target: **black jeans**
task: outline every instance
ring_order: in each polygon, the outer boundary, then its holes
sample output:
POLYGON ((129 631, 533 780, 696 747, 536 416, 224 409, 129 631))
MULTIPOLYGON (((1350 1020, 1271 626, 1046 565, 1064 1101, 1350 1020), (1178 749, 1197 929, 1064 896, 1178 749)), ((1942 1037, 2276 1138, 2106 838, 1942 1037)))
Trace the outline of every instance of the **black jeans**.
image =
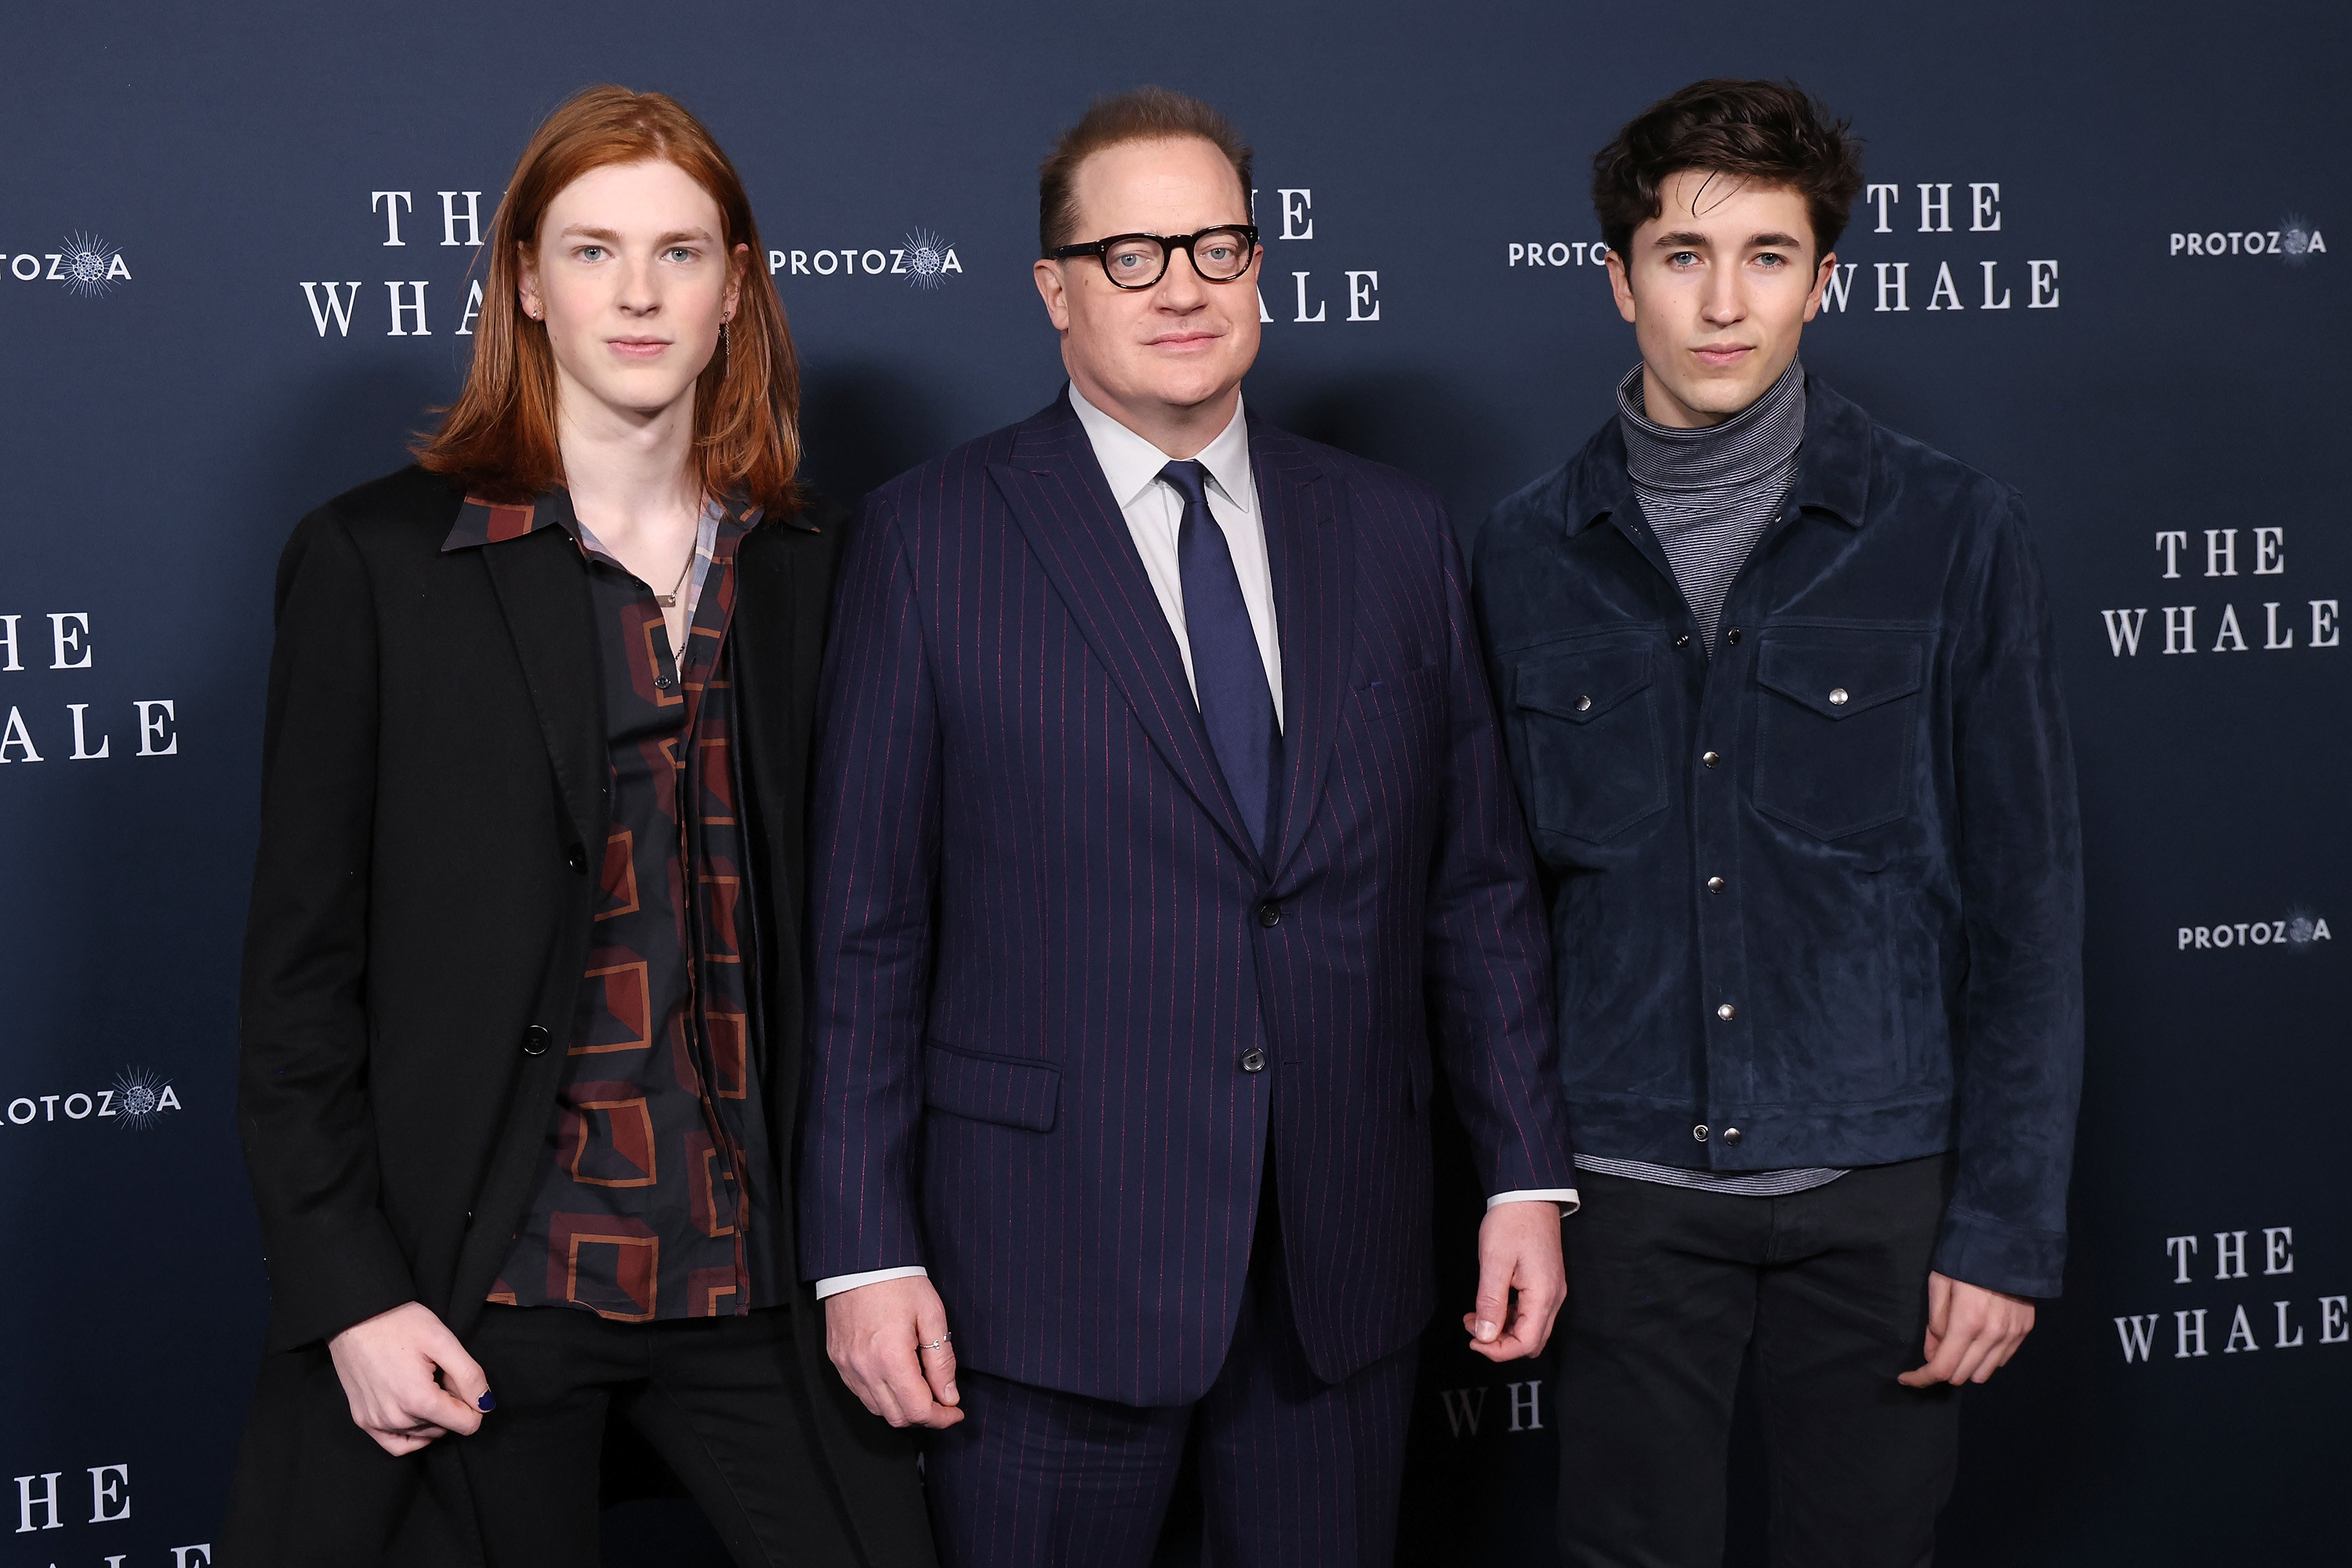
POLYGON ((743 1568, 859 1563, 863 1561, 815 1447, 787 1310, 640 1324, 611 1321, 575 1308, 489 1306, 467 1347, 484 1368, 498 1403, 476 1436, 441 1439, 458 1444, 489 1568, 582 1568, 598 1562, 599 1462, 607 1419, 628 1421, 668 1463, 743 1568))
POLYGON ((1560 1542, 1568 1568, 1698 1568, 1721 1563, 1725 1543, 1727 1456, 1740 1366, 1750 1347, 1768 1453, 1770 1557, 1777 1568, 1916 1568, 1932 1561, 1935 1521, 1952 1488, 1957 1464, 1958 1389, 1906 1389, 1894 1379, 1922 1363, 1930 1257, 1951 1182, 1948 1155, 1855 1171, 1823 1186, 1780 1198, 1740 1197, 1580 1172, 1583 1208, 1564 1226, 1570 1286, 1560 1340, 1560 1542))

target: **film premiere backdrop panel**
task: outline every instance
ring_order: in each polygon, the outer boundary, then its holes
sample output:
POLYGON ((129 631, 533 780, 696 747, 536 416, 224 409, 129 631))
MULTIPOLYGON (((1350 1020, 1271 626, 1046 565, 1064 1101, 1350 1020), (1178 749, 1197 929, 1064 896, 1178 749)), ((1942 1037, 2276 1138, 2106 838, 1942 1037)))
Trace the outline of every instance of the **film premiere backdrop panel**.
MULTIPOLYGON (((16 1357, 0 1436, 0 1564, 205 1563, 261 1331, 264 1282, 231 1120, 235 960, 251 853, 270 568, 290 521, 320 500, 386 468, 465 364, 487 220, 527 130, 572 86, 602 79, 672 90, 706 119, 745 169, 808 365, 812 473, 844 498, 1050 397, 1058 372, 1030 286, 1034 160, 1090 91, 1159 78, 1223 105, 1258 147, 1266 343, 1250 395, 1276 420, 1436 481, 1464 530, 1598 425, 1633 345, 1606 301, 1584 161, 1633 109, 1701 74, 1795 75, 1857 120, 1870 174, 1807 363, 1889 422, 2021 487, 2052 584, 2080 756, 2089 869, 2089 1061, 2066 1292, 2013 1367, 1971 1397, 1946 1561, 1999 1564, 2277 1561, 2341 1544, 2326 1518, 2352 1377, 2352 1187, 2344 1181, 2347 880, 2347 489, 2332 452, 2351 406, 2328 350, 2347 335, 2352 172, 2340 109, 2347 21, 2330 7, 1976 6, 1649 14, 1617 7, 1193 5, 1182 16, 925 5, 823 11, 677 6, 653 37, 625 9, 420 6, 359 21, 292 7, 197 17, 92 5, 12 21, 0 194, 0 323, 11 368, 0 534, 1 1184, 11 1279, 0 1314, 16 1357)), ((1545 1365, 1488 1368, 1441 1325, 1423 1362, 1404 1561, 1518 1561, 1547 1534, 1558 1407, 1545 1365)), ((1447 1193, 1446 1299, 1466 1293, 1475 1198, 1464 1171, 1447 1193)))

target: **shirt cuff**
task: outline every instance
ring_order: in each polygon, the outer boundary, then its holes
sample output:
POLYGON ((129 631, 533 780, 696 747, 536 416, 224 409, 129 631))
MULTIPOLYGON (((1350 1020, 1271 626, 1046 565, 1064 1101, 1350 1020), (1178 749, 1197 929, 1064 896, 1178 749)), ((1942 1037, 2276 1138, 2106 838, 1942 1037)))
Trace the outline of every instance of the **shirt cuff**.
MULTIPOLYGON (((1576 1212, 1581 1205, 1577 1190, 1573 1188, 1561 1189, 1514 1190, 1489 1196, 1486 1206, 1489 1211, 1501 1205, 1518 1202, 1549 1201, 1556 1203, 1563 1218, 1576 1212)), ((824 1293, 820 1285, 820 1295, 824 1293)))
POLYGON ((907 1278, 928 1277, 928 1269, 920 1266, 907 1266, 821 1279, 815 1282, 814 1294, 818 1300, 871 1284, 907 1278))

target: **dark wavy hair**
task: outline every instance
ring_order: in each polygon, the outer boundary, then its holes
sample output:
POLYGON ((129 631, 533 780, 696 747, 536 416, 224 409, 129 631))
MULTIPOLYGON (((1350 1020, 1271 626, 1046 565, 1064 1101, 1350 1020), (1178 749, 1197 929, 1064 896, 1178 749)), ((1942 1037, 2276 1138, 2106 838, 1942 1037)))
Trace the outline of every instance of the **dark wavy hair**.
POLYGON ((1592 198, 1605 243, 1622 258, 1637 226, 1661 214, 1663 183, 1677 171, 1700 170, 1791 190, 1806 201, 1817 249, 1815 261, 1831 251, 1845 226, 1863 182, 1859 141, 1851 134, 1849 121, 1832 117, 1826 105, 1793 82, 1711 79, 1692 84, 1648 107, 1626 124, 1594 158, 1592 198))

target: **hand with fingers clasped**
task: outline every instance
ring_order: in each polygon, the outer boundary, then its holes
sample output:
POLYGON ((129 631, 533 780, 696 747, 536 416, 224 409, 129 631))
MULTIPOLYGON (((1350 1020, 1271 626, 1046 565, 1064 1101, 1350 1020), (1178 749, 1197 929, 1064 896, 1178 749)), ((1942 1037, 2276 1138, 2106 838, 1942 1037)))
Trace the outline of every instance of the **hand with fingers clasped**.
POLYGON ((328 1341, 331 1358, 348 1400, 352 1420, 388 1453, 397 1456, 414 1453, 444 1436, 474 1434, 495 1404, 485 1373, 437 1316, 421 1303, 410 1301, 347 1328, 328 1341))
POLYGON ((956 1358, 943 1303, 928 1278, 908 1277, 857 1287, 825 1298, 827 1353, 847 1384, 867 1409, 895 1427, 918 1426, 942 1429, 963 1420, 955 1380, 956 1358))
POLYGON ((1547 1199, 1499 1203, 1486 1213, 1478 1233, 1479 1280, 1475 1310, 1462 1319, 1474 1352, 1496 1363, 1535 1356, 1543 1351, 1567 1296, 1559 1205, 1547 1199))
POLYGON ((1925 1364, 1896 1378, 1904 1385, 1923 1389, 1943 1382, 1957 1386, 1971 1382, 1981 1384, 2010 1361, 2034 1325, 2036 1309, 2032 1300, 1929 1273, 1928 1321, 1924 1342, 1925 1364))

